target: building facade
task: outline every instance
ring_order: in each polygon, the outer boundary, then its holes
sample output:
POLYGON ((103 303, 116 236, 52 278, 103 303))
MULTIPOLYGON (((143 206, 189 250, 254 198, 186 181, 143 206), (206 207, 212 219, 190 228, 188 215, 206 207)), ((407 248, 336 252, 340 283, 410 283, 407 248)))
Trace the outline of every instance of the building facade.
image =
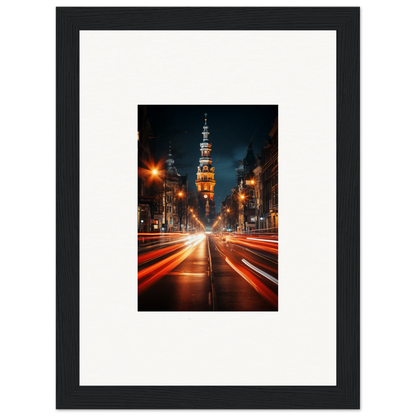
POLYGON ((169 152, 165 163, 165 167, 161 177, 162 182, 157 197, 157 205, 155 211, 154 217, 157 223, 161 225, 161 231, 172 232, 185 231, 187 224, 187 181, 187 176, 181 176, 177 171, 172 154, 171 145, 169 145, 169 152))
POLYGON ((264 232, 278 234, 278 117, 276 117, 265 146, 261 150, 261 156, 255 157, 251 145, 248 146, 246 157, 244 159, 236 169, 236 177, 237 187, 223 202, 221 208, 221 229, 234 229, 233 225, 235 224, 235 230, 240 233, 264 232))
POLYGON ((215 169, 212 165, 211 150, 212 152, 212 145, 209 140, 209 132, 207 122, 207 115, 205 112, 205 122, 202 133, 203 139, 202 143, 200 143, 200 153, 199 164, 197 168, 196 179, 195 183, 197 188, 198 212, 199 218, 204 219, 206 229, 209 230, 215 215, 215 202, 214 197, 215 177, 215 169))
POLYGON ((153 232, 158 231, 157 227, 158 227, 154 220, 153 215, 156 199, 155 194, 156 192, 154 184, 148 180, 149 175, 147 173, 148 169, 147 164, 154 160, 155 149, 154 146, 153 134, 150 122, 147 116, 147 106, 138 106, 138 181, 138 232, 153 232))
POLYGON ((261 164, 261 160, 259 157, 257 160, 257 165, 255 169, 253 169, 253 177, 255 185, 254 186, 254 198, 256 217, 256 230, 260 230, 265 228, 265 224, 263 212, 263 203, 262 199, 263 191, 263 184, 261 178, 262 168, 261 164))
POLYGON ((268 144, 262 149, 262 185, 263 189, 262 192, 263 214, 266 229, 270 232, 277 232, 278 228, 278 117, 276 117, 271 131, 269 134, 268 144))
POLYGON ((237 196, 238 208, 237 231, 240 232, 250 232, 255 230, 257 226, 256 199, 255 189, 256 183, 254 180, 254 176, 253 171, 256 166, 256 156, 255 158, 251 142, 248 145, 246 156, 236 169, 236 179, 238 195, 237 196))

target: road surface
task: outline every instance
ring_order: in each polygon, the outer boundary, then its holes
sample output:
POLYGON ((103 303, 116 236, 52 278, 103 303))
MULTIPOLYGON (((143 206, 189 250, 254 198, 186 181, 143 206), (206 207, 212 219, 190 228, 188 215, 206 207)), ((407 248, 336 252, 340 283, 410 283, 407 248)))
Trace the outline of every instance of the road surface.
POLYGON ((232 235, 223 238, 219 235, 206 234, 196 235, 179 234, 154 238, 148 243, 139 245, 138 266, 138 311, 278 311, 278 264, 277 260, 278 242, 270 238, 232 235))

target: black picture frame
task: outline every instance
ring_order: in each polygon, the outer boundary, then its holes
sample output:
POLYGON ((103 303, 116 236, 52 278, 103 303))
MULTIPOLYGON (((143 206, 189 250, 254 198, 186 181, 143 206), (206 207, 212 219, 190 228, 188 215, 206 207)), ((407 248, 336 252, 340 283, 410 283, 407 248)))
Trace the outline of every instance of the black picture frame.
POLYGON ((310 409, 358 409, 360 401, 360 323, 359 319, 360 215, 360 170, 359 137, 360 115, 360 9, 355 7, 303 8, 229 8, 67 8, 56 8, 56 136, 56 356, 56 408, 61 409, 310 409), (79 143, 79 36, 81 30, 202 30, 335 30, 337 34, 337 135, 336 166, 337 182, 336 235, 337 263, 336 267, 337 337, 336 386, 80 386, 79 379, 79 273, 80 261, 79 204, 80 200, 79 143))

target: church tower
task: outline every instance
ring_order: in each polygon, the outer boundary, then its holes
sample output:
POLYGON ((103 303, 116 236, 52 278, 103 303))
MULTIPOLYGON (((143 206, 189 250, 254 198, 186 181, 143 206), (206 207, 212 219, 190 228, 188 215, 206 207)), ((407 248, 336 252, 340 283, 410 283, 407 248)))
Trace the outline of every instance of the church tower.
POLYGON ((209 134, 207 122, 207 115, 205 112, 205 123, 203 127, 203 141, 200 145, 200 152, 199 165, 197 168, 196 180, 198 204, 199 208, 199 217, 205 219, 205 224, 210 230, 210 225, 215 215, 214 189, 215 185, 214 173, 215 169, 212 165, 212 160, 211 155, 212 145, 209 141, 209 134))

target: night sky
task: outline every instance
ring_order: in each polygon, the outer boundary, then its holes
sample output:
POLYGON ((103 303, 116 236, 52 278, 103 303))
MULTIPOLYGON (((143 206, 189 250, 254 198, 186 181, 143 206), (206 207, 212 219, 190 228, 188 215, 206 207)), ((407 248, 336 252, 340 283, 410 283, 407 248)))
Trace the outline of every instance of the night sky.
POLYGON ((212 164, 215 168, 215 200, 218 212, 220 204, 236 185, 236 174, 235 169, 246 155, 247 148, 251 140, 255 156, 260 153, 261 148, 265 146, 265 140, 268 136, 278 112, 278 106, 248 105, 167 105, 161 106, 148 106, 148 116, 154 133, 156 146, 156 160, 166 157, 169 149, 169 141, 171 141, 173 159, 179 173, 184 176, 188 173, 189 188, 196 192, 195 182, 197 167, 199 165, 200 147, 204 122, 204 113, 208 113, 209 139, 212 144, 212 164))

